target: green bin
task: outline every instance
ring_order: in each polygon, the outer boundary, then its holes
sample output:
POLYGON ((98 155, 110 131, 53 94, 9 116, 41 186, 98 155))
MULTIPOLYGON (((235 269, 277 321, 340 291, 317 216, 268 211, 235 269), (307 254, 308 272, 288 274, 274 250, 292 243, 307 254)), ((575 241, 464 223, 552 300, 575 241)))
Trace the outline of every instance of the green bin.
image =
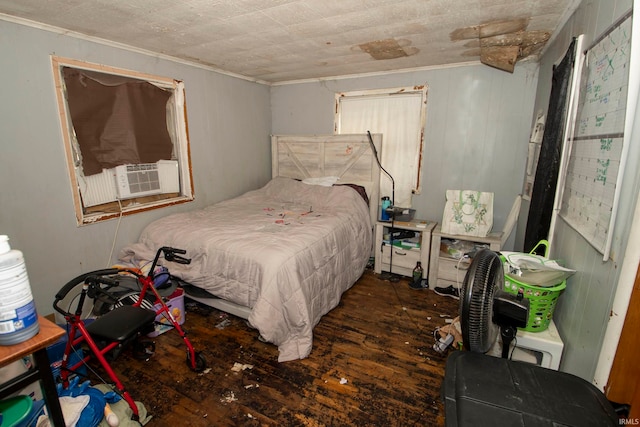
MULTIPOLYGON (((540 332, 547 329, 553 317, 553 313, 559 296, 566 287, 566 279, 554 286, 548 287, 544 287, 528 284, 508 275, 505 272, 505 279, 504 290, 509 293, 515 295, 522 293, 524 297, 529 301, 530 306, 529 311, 529 315, 526 327, 520 329, 531 332, 540 332)), ((535 250, 541 245, 545 245, 545 256, 547 256, 549 251, 549 243, 545 240, 541 240, 529 253, 538 258, 543 262, 547 258, 534 255, 535 250)))
POLYGON ((29 415, 33 406, 33 402, 30 396, 23 395, 20 395, 12 397, 0 401, 0 425, 3 427, 13 427, 25 421, 29 415))

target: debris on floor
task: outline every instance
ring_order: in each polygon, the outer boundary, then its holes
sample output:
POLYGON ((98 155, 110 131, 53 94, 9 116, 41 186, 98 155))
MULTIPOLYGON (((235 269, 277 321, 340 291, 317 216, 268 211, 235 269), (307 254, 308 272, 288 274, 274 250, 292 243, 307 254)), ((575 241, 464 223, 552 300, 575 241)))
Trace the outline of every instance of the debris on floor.
POLYGON ((442 327, 437 327, 434 332, 434 337, 436 341, 433 347, 436 352, 444 353, 449 346, 453 346, 455 348, 462 348, 462 335, 459 317, 452 319, 445 319, 446 325, 442 327))
POLYGON ((222 398, 220 401, 223 403, 230 403, 238 400, 236 397, 234 392, 232 391, 228 391, 224 393, 222 398))
POLYGON ((247 369, 252 369, 253 367, 253 365, 249 364, 243 364, 236 362, 235 362, 233 367, 230 369, 234 372, 238 372, 243 371, 247 369))
POLYGON ((222 320, 217 324, 214 326, 218 329, 221 330, 225 328, 230 325, 231 325, 231 320, 227 318, 222 320))
POLYGON ((206 369, 199 373, 197 374, 200 376, 202 376, 209 373, 211 370, 211 368, 206 368, 206 369))

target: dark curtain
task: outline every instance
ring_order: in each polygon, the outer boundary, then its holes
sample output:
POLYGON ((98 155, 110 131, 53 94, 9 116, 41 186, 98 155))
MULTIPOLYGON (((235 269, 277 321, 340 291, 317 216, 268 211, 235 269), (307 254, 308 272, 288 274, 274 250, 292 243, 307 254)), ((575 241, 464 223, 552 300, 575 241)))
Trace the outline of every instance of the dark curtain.
POLYGON ((83 172, 85 176, 101 173, 103 168, 107 169, 124 164, 154 163, 162 159, 171 160, 173 145, 166 125, 167 118, 166 105, 171 96, 170 92, 141 80, 65 67, 63 71, 67 95, 67 102, 72 122, 82 157, 83 172))
POLYGON ((552 86, 545 127, 530 204, 524 244, 524 252, 530 252, 540 240, 547 239, 552 216, 563 143, 569 93, 575 57, 575 38, 562 61, 553 68, 552 86))

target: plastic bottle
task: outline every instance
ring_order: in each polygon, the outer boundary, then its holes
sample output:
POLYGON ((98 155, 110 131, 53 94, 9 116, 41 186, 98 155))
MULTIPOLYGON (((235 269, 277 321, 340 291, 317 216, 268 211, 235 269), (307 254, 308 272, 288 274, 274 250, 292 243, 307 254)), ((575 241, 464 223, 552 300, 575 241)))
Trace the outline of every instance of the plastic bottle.
POLYGON ((391 203, 390 199, 388 196, 384 196, 381 200, 381 220, 384 221, 388 221, 389 219, 389 213, 385 210, 390 207, 391 203))
POLYGON ((417 261, 417 263, 413 270, 412 276, 413 278, 413 285, 416 286, 421 284, 423 272, 423 268, 421 264, 421 261, 417 261))
POLYGON ((5 235, 0 235, 0 345, 14 345, 30 339, 39 332, 39 324, 22 252, 18 250, 12 250, 8 242, 9 238, 5 235))

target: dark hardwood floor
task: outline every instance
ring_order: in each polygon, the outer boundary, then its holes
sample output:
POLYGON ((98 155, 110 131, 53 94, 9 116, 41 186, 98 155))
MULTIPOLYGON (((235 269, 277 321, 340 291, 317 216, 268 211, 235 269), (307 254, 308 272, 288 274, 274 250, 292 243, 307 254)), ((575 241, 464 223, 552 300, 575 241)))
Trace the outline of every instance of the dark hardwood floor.
POLYGON ((457 316, 458 302, 450 298, 438 296, 430 290, 411 290, 406 279, 392 284, 367 269, 363 276, 343 297, 340 305, 323 317, 314 330, 314 346, 311 355, 303 360, 277 363, 277 347, 257 340, 257 331, 250 328, 244 320, 187 300, 185 328, 194 347, 204 355, 209 369, 200 374, 192 372, 186 365, 186 346, 174 330, 155 338, 156 352, 148 362, 136 360, 125 351, 113 364, 120 378, 135 399, 142 402, 153 417, 148 426, 168 427, 191 426, 444 426, 444 420, 440 389, 443 378, 445 357, 432 350, 434 328, 445 325, 445 318, 457 316), (244 370, 232 371, 235 363, 244 365, 244 370))

